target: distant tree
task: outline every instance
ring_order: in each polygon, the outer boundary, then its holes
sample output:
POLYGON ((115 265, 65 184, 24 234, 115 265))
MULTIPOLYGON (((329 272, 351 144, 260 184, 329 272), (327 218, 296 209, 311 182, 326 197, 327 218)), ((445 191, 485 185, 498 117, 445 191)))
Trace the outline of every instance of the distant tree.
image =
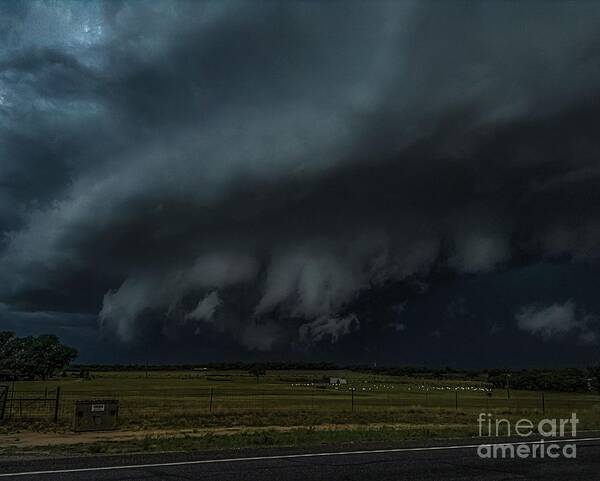
POLYGON ((15 364, 16 360, 16 354, 19 347, 19 343, 15 333, 8 331, 0 331, 0 369, 14 371, 16 368, 15 364))
POLYGON ((588 371, 592 380, 593 386, 591 387, 595 388, 600 394, 600 365, 599 365, 588 368, 588 371))
POLYGON ((16 337, 16 333, 9 331, 0 331, 0 353, 2 353, 4 348, 16 337))
POLYGON ((256 377, 256 382, 258 385, 260 377, 266 374, 266 370, 262 367, 258 365, 254 366, 251 366, 248 372, 252 375, 256 377))
POLYGON ((78 356, 77 350, 62 344, 57 336, 53 335, 30 336, 21 338, 10 332, 0 332, 0 368, 18 373, 30 379, 40 378, 47 379, 66 367, 78 356))

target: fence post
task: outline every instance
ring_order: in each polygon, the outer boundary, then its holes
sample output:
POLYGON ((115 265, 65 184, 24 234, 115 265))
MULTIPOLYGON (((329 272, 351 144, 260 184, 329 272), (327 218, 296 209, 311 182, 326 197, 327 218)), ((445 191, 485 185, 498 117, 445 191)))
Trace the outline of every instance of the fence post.
POLYGON ((8 396, 9 388, 8 386, 0 386, 0 388, 5 388, 0 390, 0 420, 4 419, 7 401, 8 396))
POLYGON ((354 411, 354 396, 355 388, 351 388, 351 409, 353 413, 354 411))
POLYGON ((542 410, 544 416, 545 414, 545 395, 542 391, 541 397, 542 405, 542 410))
POLYGON ((212 412, 213 398, 213 389, 211 386, 210 391, 210 397, 209 408, 209 412, 212 412))
POLYGON ((60 400, 60 386, 57 386, 56 389, 55 405, 54 414, 54 423, 57 423, 58 421, 59 406, 60 400))
POLYGON ((8 418, 12 418, 13 412, 13 403, 15 395, 15 383, 13 379, 12 383, 11 387, 12 387, 10 395, 10 402, 8 412, 8 418))

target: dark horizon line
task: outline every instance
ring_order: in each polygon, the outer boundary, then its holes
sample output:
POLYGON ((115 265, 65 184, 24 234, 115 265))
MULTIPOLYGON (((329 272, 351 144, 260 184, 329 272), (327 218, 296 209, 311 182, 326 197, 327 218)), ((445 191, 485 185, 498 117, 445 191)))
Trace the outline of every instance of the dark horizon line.
POLYGON ((420 372, 433 373, 439 372, 456 373, 466 373, 507 372, 545 371, 586 370, 594 367, 590 364, 586 367, 578 366, 548 367, 511 367, 503 366, 475 368, 444 366, 420 366, 415 364, 395 365, 388 364, 379 366, 360 364, 340 364, 329 362, 281 362, 271 361, 263 362, 242 361, 238 362, 215 362, 192 364, 145 364, 133 363, 129 364, 113 363, 96 363, 72 364, 65 370, 92 370, 105 371, 116 370, 147 371, 151 370, 156 371, 205 369, 240 370, 258 367, 270 370, 359 370, 381 372, 396 370, 416 373, 420 372))

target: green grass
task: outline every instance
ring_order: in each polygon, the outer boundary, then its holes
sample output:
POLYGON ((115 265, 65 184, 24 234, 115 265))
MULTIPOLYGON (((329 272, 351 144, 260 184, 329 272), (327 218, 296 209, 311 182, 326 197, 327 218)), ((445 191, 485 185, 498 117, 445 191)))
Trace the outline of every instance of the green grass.
MULTIPOLYGON (((199 371, 95 372, 91 380, 65 378, 44 382, 18 382, 16 392, 32 395, 60 386, 62 391, 59 429, 68 430, 76 400, 114 398, 120 400, 120 422, 123 429, 169 429, 190 428, 296 426, 348 425, 397 424, 416 426, 434 425, 439 427, 460 426, 463 433, 475 428, 479 412, 491 412, 495 415, 513 419, 524 417, 535 419, 543 417, 541 392, 511 391, 509 401, 506 390, 497 390, 488 398, 483 380, 463 381, 436 381, 402 377, 364 374, 346 371, 269 371, 257 384, 255 378, 242 371, 199 371), (325 386, 318 384, 329 376, 346 378, 349 384, 336 387, 325 386), (353 409, 351 388, 355 388, 353 409), (211 389, 213 394, 212 407, 210 401, 211 389)), ((575 410, 581 419, 580 429, 600 429, 600 397, 594 394, 545 393, 545 417, 567 417, 575 410)), ((25 429, 42 431, 57 428, 51 421, 52 409, 50 404, 45 408, 27 403, 23 406, 13 405, 13 417, 1 427, 5 433, 25 429)))

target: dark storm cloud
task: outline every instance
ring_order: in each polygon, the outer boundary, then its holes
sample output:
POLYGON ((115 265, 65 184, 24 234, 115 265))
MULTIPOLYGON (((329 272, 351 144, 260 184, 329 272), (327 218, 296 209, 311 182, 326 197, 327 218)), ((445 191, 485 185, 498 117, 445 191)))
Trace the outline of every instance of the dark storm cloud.
MULTIPOLYGON (((6 47, 0 55, 0 227, 5 234, 0 249, 0 302, 24 310, 97 314, 104 329, 127 341, 141 337, 146 330, 168 340, 196 332, 199 338, 222 332, 246 348, 260 351, 339 340, 366 328, 365 297, 389 284, 425 285, 442 271, 475 275, 539 257, 595 258, 600 252, 599 154, 600 36, 597 32, 600 9, 594 4, 503 3, 334 3, 126 2, 41 4, 1 6, 0 37, 6 47)), ((380 326, 401 325, 397 319, 380 320, 380 326)), ((389 298, 389 311, 403 299, 389 298)))
POLYGON ((595 343, 597 339, 597 332, 594 331, 592 325, 597 324, 597 318, 593 315, 588 314, 584 312, 577 312, 577 307, 571 299, 563 303, 557 303, 547 306, 533 305, 523 306, 515 315, 519 328, 532 334, 540 336, 545 339, 560 337, 571 332, 578 332, 580 341, 584 343, 595 343))

